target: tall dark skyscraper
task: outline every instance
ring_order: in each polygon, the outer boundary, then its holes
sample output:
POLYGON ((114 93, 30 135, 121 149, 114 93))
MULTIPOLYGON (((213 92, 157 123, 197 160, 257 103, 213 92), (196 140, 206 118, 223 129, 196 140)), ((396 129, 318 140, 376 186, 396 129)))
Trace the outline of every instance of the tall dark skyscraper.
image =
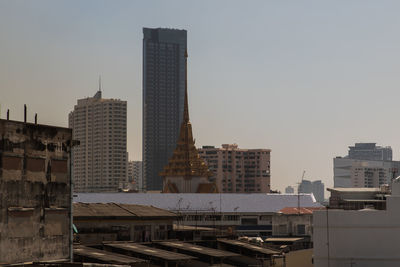
POLYGON ((149 190, 162 190, 163 181, 159 174, 167 163, 175 148, 177 140, 179 136, 179 130, 183 114, 185 91, 185 52, 187 48, 187 30, 167 29, 158 28, 156 29, 144 28, 143 31, 144 36, 143 41, 143 151, 143 187, 149 190))

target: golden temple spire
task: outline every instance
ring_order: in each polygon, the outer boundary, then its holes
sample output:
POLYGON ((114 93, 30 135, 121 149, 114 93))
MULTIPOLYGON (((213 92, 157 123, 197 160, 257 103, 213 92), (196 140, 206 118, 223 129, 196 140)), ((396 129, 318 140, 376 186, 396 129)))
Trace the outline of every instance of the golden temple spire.
POLYGON ((185 58, 185 94, 183 116, 182 124, 181 124, 179 137, 177 141, 177 145, 175 150, 167 165, 163 168, 165 169, 159 174, 164 177, 167 176, 184 176, 182 177, 201 176, 209 177, 212 175, 208 168, 203 159, 201 159, 195 146, 192 132, 192 128, 191 124, 189 120, 188 97, 188 80, 187 78, 188 74, 187 62, 188 54, 186 49, 184 56, 185 58))

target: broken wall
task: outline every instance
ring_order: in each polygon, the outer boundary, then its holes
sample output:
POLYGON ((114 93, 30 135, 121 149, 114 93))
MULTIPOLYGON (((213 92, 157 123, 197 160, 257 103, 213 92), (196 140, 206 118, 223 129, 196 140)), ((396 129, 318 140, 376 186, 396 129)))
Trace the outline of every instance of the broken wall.
POLYGON ((0 264, 62 259, 70 258, 71 198, 70 153, 72 142, 72 134, 71 129, 5 120, 0 120, 0 264))

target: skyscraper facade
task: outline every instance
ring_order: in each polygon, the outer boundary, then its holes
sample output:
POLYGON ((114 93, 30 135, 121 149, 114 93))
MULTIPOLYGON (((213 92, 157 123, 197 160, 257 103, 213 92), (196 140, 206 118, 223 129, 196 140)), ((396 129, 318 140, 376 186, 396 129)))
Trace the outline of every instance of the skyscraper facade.
POLYGON ((163 185, 162 177, 159 174, 167 163, 175 148, 179 135, 179 131, 182 120, 184 104, 185 90, 185 52, 187 48, 187 34, 186 30, 169 29, 156 28, 158 29, 143 28, 143 32, 144 36, 143 41, 143 148, 143 187, 147 190, 161 190, 163 185))
POLYGON ((73 110, 69 115, 69 128, 72 128, 73 139, 80 141, 80 145, 73 148, 72 155, 73 166, 72 171, 75 192, 110 192, 117 191, 120 183, 126 182, 127 176, 127 102, 115 99, 103 99, 100 89, 93 97, 89 98, 79 99, 73 110))
POLYGON ((306 180, 302 180, 302 181, 299 185, 298 189, 298 193, 313 193, 314 197, 315 197, 316 201, 322 203, 324 200, 324 182, 323 184, 321 180, 312 181, 306 180))

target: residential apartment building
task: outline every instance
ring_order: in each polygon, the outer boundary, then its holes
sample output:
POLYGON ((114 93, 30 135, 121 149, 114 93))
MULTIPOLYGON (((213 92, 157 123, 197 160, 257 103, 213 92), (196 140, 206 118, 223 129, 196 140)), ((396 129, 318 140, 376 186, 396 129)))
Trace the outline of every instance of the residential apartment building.
POLYGON ((270 181, 271 177, 270 168, 270 149, 239 149, 237 144, 223 144, 221 148, 216 148, 213 146, 204 146, 199 149, 199 155, 205 160, 213 174, 210 180, 215 181, 220 191, 226 193, 270 193, 270 181))
POLYGON ((334 187, 378 187, 383 184, 389 184, 393 178, 397 177, 400 166, 400 162, 396 161, 392 161, 392 149, 389 147, 384 147, 378 146, 374 143, 357 143, 353 146, 350 145, 348 155, 334 158, 333 162, 334 168, 334 187))
POLYGON ((73 131, 73 139, 80 141, 80 146, 74 148, 72 153, 73 165, 72 173, 75 192, 108 192, 117 191, 119 186, 127 180, 127 102, 116 99, 103 99, 100 89, 93 97, 79 99, 72 112, 69 115, 69 126, 73 131))
POLYGON ((159 174, 167 163, 175 148, 179 135, 179 131, 182 119, 184 105, 185 79, 185 52, 187 48, 187 34, 186 30, 169 29, 156 28, 158 29, 143 28, 143 35, 143 135, 143 187, 149 190, 162 190, 163 182, 162 178, 159 174))
POLYGON ((400 163, 399 161, 380 161, 362 160, 338 157, 334 159, 334 187, 359 187, 378 187, 384 184, 390 184, 391 180, 399 175, 400 163))
POLYGON ((129 161, 128 166, 128 182, 132 184, 133 184, 134 189, 141 191, 143 190, 143 185, 142 180, 143 182, 142 175, 143 175, 142 168, 142 161, 129 161))

